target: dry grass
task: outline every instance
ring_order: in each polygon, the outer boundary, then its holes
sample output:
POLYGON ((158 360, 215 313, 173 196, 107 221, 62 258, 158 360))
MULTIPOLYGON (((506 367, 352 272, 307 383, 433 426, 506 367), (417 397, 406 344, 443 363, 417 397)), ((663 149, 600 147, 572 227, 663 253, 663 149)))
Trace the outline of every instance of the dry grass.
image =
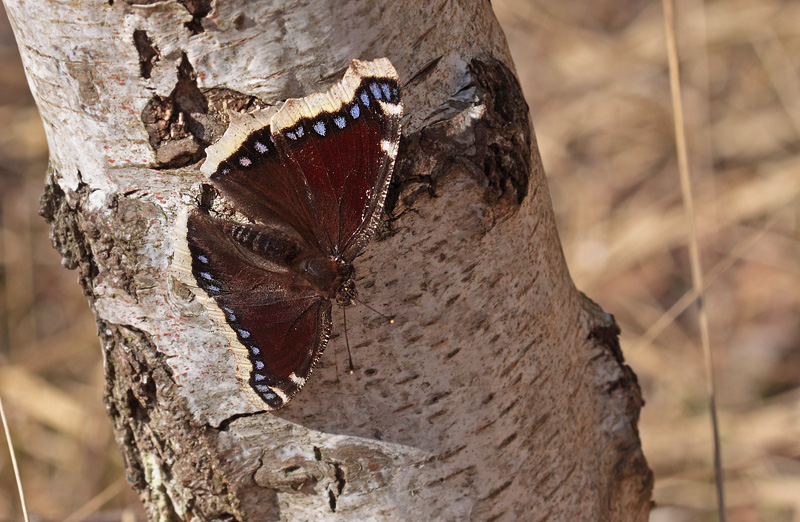
MULTIPOLYGON (((647 403, 640 426, 645 453, 656 474, 654 521, 712 520, 715 507, 711 442, 700 339, 693 307, 683 315, 692 296, 685 212, 680 198, 661 2, 645 1, 564 2, 495 0, 493 4, 504 26, 532 112, 568 261, 576 284, 615 316, 623 329, 623 350, 639 377, 647 403)), ((800 419, 796 413, 800 397, 800 221, 800 119, 800 3, 781 1, 686 1, 678 2, 678 32, 690 166, 693 171, 700 251, 706 274, 706 302, 717 364, 718 394, 730 521, 800 521, 800 419)))
MULTIPOLYGON (((626 358, 638 375, 647 401, 640 426, 645 452, 656 475, 654 522, 714 520, 712 458, 702 356, 693 308, 686 225, 678 180, 661 2, 640 0, 584 0, 571 2, 494 0, 495 11, 504 27, 531 108, 567 258, 576 284, 619 320, 626 358)), ((800 3, 784 0, 678 1, 678 26, 690 166, 693 171, 700 251, 706 275, 706 299, 716 363, 729 521, 800 521, 800 127, 800 3)), ((70 520, 132 520, 139 509, 135 495, 124 486, 124 471, 102 404, 102 367, 94 323, 72 273, 60 267, 58 254, 49 246, 46 225, 35 215, 46 166, 46 144, 5 19, 0 20, 0 210, 0 393, 5 401, 31 511, 46 519, 70 520)), ((0 444, 0 520, 20 518, 13 474, 4 444, 0 444)))

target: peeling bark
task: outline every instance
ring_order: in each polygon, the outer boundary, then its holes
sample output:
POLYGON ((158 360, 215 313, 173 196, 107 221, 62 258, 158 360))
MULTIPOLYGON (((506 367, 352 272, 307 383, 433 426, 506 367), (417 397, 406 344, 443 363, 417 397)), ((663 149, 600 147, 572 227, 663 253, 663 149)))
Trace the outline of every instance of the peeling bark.
POLYGON ((105 399, 132 486, 138 490, 151 520, 646 520, 653 479, 641 452, 636 425, 642 401, 635 375, 624 363, 613 319, 574 288, 564 263, 527 109, 501 32, 487 2, 301 4, 194 1, 122 1, 46 4, 29 0, 5 0, 51 146, 51 166, 41 208, 66 267, 76 269, 97 319, 106 371, 105 399), (397 317, 391 326, 360 306, 347 313, 357 367, 355 375, 337 375, 335 359, 343 344, 334 337, 307 387, 284 409, 273 415, 255 411, 236 386, 234 362, 201 306, 168 273, 172 225, 179 210, 202 195, 199 168, 206 147, 223 133, 230 115, 320 90, 337 79, 352 58, 370 59, 388 55, 401 75, 406 111, 400 153, 380 233, 355 264, 362 300, 397 317))

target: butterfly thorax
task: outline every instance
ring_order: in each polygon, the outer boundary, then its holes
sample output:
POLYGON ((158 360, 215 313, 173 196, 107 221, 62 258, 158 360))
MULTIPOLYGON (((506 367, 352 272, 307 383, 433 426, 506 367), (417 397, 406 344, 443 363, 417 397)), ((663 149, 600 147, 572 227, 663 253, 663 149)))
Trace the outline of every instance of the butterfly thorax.
POLYGON ((353 265, 341 259, 328 257, 311 256, 300 260, 296 265, 305 279, 315 287, 324 297, 335 300, 341 305, 349 305, 356 296, 353 265))

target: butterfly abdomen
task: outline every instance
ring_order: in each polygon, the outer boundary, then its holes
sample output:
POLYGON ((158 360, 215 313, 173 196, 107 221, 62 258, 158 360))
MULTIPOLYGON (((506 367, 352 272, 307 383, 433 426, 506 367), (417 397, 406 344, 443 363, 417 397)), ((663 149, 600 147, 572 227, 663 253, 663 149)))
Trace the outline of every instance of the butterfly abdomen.
POLYGON ((268 261, 286 266, 292 264, 301 254, 303 249, 297 240, 279 229, 257 224, 226 223, 227 231, 234 240, 245 247, 253 253, 268 261))

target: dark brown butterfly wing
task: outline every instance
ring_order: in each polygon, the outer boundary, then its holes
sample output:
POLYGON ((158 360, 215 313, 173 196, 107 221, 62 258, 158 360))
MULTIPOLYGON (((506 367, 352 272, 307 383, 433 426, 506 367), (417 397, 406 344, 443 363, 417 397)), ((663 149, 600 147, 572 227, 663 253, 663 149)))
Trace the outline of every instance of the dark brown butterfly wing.
POLYGON ((279 408, 302 387, 324 348, 330 333, 330 300, 322 297, 311 285, 288 269, 277 264, 262 260, 242 246, 226 228, 226 221, 206 215, 196 208, 181 216, 178 226, 178 235, 185 229, 186 242, 179 243, 177 255, 182 261, 183 279, 193 287, 213 319, 224 331, 237 361, 237 377, 250 385, 242 388, 255 405, 263 401, 271 409, 279 408))
POLYGON ((287 101, 281 109, 269 119, 271 126, 263 126, 263 120, 251 122, 253 130, 236 133, 223 148, 226 158, 211 158, 203 168, 216 188, 243 213, 256 220, 280 219, 289 224, 311 244, 320 248, 322 254, 351 261, 363 249, 380 217, 399 142, 401 107, 396 73, 386 59, 372 62, 354 62, 341 81, 327 92, 287 101))

